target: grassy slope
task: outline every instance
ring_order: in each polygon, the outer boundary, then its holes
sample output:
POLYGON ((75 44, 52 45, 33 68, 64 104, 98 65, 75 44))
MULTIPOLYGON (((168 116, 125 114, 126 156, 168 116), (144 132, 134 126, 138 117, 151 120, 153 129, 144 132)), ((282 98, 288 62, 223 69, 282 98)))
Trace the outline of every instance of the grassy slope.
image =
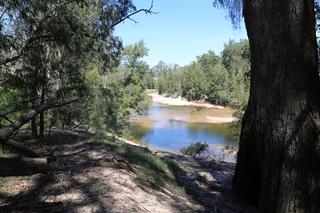
POLYGON ((145 149, 136 148, 129 146, 120 143, 102 140, 97 139, 93 138, 90 143, 101 143, 105 145, 109 149, 117 153, 124 159, 136 166, 138 173, 136 180, 142 184, 152 187, 158 188, 159 186, 163 187, 168 190, 172 193, 178 195, 185 195, 185 191, 183 187, 179 186, 176 180, 174 173, 179 172, 181 169, 177 164, 170 160, 161 158, 151 153, 145 149))

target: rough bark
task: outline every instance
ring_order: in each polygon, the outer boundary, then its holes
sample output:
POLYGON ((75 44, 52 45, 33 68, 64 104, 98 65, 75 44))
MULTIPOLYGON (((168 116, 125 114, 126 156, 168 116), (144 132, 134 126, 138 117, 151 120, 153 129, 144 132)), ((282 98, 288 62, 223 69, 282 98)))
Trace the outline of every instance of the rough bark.
POLYGON ((37 125, 37 121, 36 117, 35 117, 31 119, 31 124, 32 136, 33 138, 37 138, 38 136, 37 125))
POLYGON ((238 198, 260 207, 261 212, 319 212, 320 207, 320 82, 317 68, 317 50, 315 33, 314 0, 244 0, 244 16, 250 44, 251 54, 251 85, 249 103, 243 119, 237 165, 233 181, 233 191, 238 198))
POLYGON ((39 119, 39 137, 42 138, 44 137, 44 127, 45 129, 44 124, 44 112, 42 112, 41 114, 40 112, 39 119))
MULTIPOLYGON (((44 112, 41 112, 39 116, 39 137, 42 138, 44 137, 44 112)), ((43 105, 45 101, 44 98, 44 88, 42 88, 41 96, 40 100, 40 104, 43 105)))
MULTIPOLYGON (((38 138, 38 131, 37 118, 36 116, 32 118, 31 121, 31 125, 32 137, 34 138, 38 138)), ((32 90, 32 95, 33 97, 37 97, 37 92, 35 88, 33 89, 32 90)), ((33 99, 31 103, 32 103, 32 109, 34 109, 35 104, 36 106, 37 99, 33 99)))

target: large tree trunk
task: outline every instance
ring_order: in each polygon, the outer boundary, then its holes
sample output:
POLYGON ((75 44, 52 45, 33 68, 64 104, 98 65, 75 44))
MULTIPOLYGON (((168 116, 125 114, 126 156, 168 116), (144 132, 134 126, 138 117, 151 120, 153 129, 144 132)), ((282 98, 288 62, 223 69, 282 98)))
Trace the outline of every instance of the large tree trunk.
MULTIPOLYGON (((39 137, 42 138, 44 137, 44 112, 41 112, 39 115, 39 137)), ((42 105, 44 104, 45 100, 44 101, 45 97, 44 92, 45 92, 44 90, 44 86, 42 86, 41 94, 40 103, 42 105)))
POLYGON ((38 137, 37 124, 37 118, 35 117, 31 119, 31 123, 32 135, 33 138, 37 138, 38 137))
POLYGON ((42 112, 41 114, 40 112, 39 119, 39 137, 42 138, 44 137, 44 112, 42 112))
POLYGON ((317 50, 315 33, 314 0, 244 0, 244 16, 250 44, 251 54, 251 86, 249 102, 243 119, 237 165, 233 182, 233 191, 238 198, 255 205, 259 205, 261 212, 320 212, 320 82, 317 67, 317 50))
MULTIPOLYGON (((38 136, 38 131, 37 118, 36 116, 31 119, 31 124, 32 136, 33 138, 37 138, 38 136)), ((31 97, 38 97, 36 88, 33 88, 31 93, 31 97)), ((36 105, 37 99, 33 99, 35 100, 31 100, 32 106, 34 107, 36 105)))

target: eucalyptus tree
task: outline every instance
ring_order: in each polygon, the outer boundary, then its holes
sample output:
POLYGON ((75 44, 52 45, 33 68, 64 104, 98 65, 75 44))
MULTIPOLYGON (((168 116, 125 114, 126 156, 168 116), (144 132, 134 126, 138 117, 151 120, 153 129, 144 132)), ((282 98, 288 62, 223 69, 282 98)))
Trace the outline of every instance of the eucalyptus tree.
MULTIPOLYGON (((117 66, 119 62, 120 51, 122 47, 119 38, 113 35, 114 27, 124 20, 139 12, 152 13, 151 8, 137 10, 130 0, 98 0, 94 1, 84 0, 54 0, 50 1, 24 0, 11 1, 7 0, 0 0, 0 49, 1 57, 0 62, 1 80, 1 88, 8 87, 18 91, 22 99, 32 98, 31 104, 35 106, 56 100, 62 100, 74 96, 81 98, 86 94, 85 73, 94 66, 99 67, 99 72, 104 73, 110 71, 111 67, 117 66)), ((40 133, 42 136, 44 129, 44 114, 40 112, 40 133)), ((33 117, 33 129, 36 130, 36 121, 33 117)))
POLYGON ((231 41, 227 44, 221 54, 221 56, 217 55, 211 50, 197 57, 195 61, 189 65, 175 69, 173 69, 167 66, 166 69, 160 69, 162 64, 156 66, 156 70, 161 70, 158 75, 157 82, 157 88, 159 93, 165 93, 169 95, 180 95, 190 100, 204 99, 212 103, 232 106, 236 108, 244 108, 248 99, 250 64, 250 58, 248 41, 244 40, 238 41, 240 42, 231 41))
POLYGON ((126 74, 125 84, 124 86, 129 88, 128 92, 130 95, 130 102, 132 108, 136 108, 138 112, 141 112, 145 109, 140 104, 145 98, 144 90, 146 89, 143 81, 144 77, 148 71, 149 67, 146 62, 141 59, 148 55, 148 50, 145 45, 143 40, 128 46, 124 48, 122 54, 121 67, 126 74))
POLYGON ((212 67, 219 63, 221 63, 221 58, 217 55, 211 50, 207 51, 209 52, 203 54, 199 56, 197 56, 197 61, 200 65, 202 70, 206 73, 209 73, 212 69, 212 67))
POLYGON ((318 212, 320 208, 320 148, 320 83, 318 71, 317 48, 315 29, 315 21, 314 0, 286 0, 282 1, 276 0, 218 0, 214 2, 229 10, 230 15, 234 23, 239 23, 241 16, 242 8, 250 45, 251 59, 251 82, 249 103, 243 119, 237 163, 233 183, 233 192, 240 199, 260 207, 261 212, 318 212))
POLYGON ((189 66, 188 66, 186 70, 184 70, 182 78, 182 96, 186 97, 187 99, 192 101, 195 100, 203 99, 205 94, 205 81, 206 83, 205 75, 199 64, 194 62, 189 66))
POLYGON ((225 43, 224 48, 221 54, 222 65, 223 64, 227 71, 227 77, 228 81, 227 81, 229 93, 228 96, 229 104, 238 108, 242 108, 246 105, 248 100, 250 67, 250 53, 249 44, 247 40, 241 40, 238 42, 231 40, 226 44, 225 43))
POLYGON ((165 61, 159 61, 157 65, 156 63, 156 65, 152 67, 152 71, 157 78, 161 73, 162 73, 169 69, 169 65, 164 62, 165 61))

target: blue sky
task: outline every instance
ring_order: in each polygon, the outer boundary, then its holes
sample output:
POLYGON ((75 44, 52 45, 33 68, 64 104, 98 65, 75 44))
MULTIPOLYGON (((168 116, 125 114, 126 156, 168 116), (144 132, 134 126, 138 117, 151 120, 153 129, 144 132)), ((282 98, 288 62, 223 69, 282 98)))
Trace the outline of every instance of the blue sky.
MULTIPOLYGON (((240 29, 234 29, 229 18, 227 18, 227 13, 221 9, 217 9, 212 6, 212 0, 154 0, 154 4, 153 11, 159 13, 152 15, 138 14, 132 18, 138 22, 137 23, 127 20, 116 27, 115 34, 121 38, 125 46, 136 42, 143 39, 147 48, 149 49, 149 55, 143 59, 151 66, 155 65, 161 60, 167 63, 177 64, 181 66, 186 65, 195 60, 196 56, 200 55, 211 49, 216 53, 220 53, 223 49, 223 45, 231 39, 238 40, 247 38, 246 30, 243 23, 241 23, 240 29)), ((152 0, 133 0, 137 8, 149 8, 152 0)))

